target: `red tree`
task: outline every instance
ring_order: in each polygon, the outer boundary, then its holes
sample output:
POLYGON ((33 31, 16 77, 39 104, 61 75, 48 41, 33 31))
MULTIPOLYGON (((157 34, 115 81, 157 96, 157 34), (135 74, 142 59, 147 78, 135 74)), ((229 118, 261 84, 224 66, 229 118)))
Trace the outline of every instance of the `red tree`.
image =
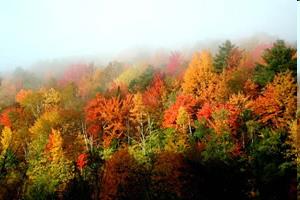
POLYGON ((190 95, 181 95, 176 98, 176 102, 168 109, 164 112, 164 117, 163 126, 166 127, 176 127, 176 121, 180 107, 183 107, 188 114, 190 119, 193 119, 194 117, 197 105, 197 102, 195 98, 190 95))
POLYGON ((108 147, 113 139, 122 139, 127 134, 129 126, 130 120, 130 110, 133 106, 132 95, 128 95, 123 99, 116 97, 110 98, 106 98, 98 94, 95 98, 88 102, 87 106, 85 108, 86 117, 86 121, 88 125, 88 133, 94 137, 94 138, 98 138, 101 134, 103 141, 103 145, 108 147))
POLYGON ((76 163, 78 168, 81 170, 86 166, 87 162, 88 155, 84 153, 83 153, 78 156, 77 161, 76 163))
POLYGON ((111 158, 105 163, 102 181, 101 188, 100 199, 106 200, 123 199, 127 199, 138 200, 143 199, 143 193, 145 190, 145 176, 143 176, 143 168, 138 165, 138 164, 132 155, 130 155, 127 149, 121 149, 113 154, 111 158))
POLYGON ((144 104, 150 108, 154 109, 153 110, 158 108, 161 106, 163 94, 165 90, 165 85, 162 79, 162 75, 160 74, 156 74, 154 77, 150 86, 144 93, 143 96, 143 100, 144 104))
MULTIPOLYGON (((13 107, 8 107, 10 108, 6 108, 0 115, 0 124, 7 127, 11 128, 15 125, 22 122, 24 119, 24 113, 22 109, 21 108, 13 107)), ((18 127, 13 127, 16 128, 18 127)))
POLYGON ((174 53, 173 51, 169 57, 168 63, 166 69, 167 74, 172 75, 174 75, 180 73, 181 69, 180 69, 182 62, 182 57, 180 53, 176 51, 174 53))
POLYGON ((238 118, 241 111, 235 106, 228 103, 224 103, 220 104, 214 105, 209 104, 205 104, 202 108, 198 110, 197 115, 198 120, 202 120, 203 118, 207 121, 209 126, 214 129, 218 133, 222 130, 226 129, 227 128, 233 132, 235 132, 238 127, 238 118))

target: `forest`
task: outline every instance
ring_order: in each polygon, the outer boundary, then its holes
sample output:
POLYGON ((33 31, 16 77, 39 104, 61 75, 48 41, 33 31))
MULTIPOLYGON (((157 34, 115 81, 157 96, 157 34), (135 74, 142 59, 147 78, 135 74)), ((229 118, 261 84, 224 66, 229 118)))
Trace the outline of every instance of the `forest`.
POLYGON ((166 62, 148 63, 144 62, 128 63, 113 60, 104 67, 100 67, 92 63, 73 63, 58 76, 47 75, 40 77, 26 69, 18 68, 9 76, 1 75, 0 82, 0 199, 44 200, 48 199, 123 200, 138 200, 233 199, 253 200, 272 199, 297 199, 297 189, 300 189, 299 178, 300 168, 298 129, 300 115, 297 111, 297 49, 280 39, 270 44, 261 44, 246 50, 228 40, 219 44, 216 53, 209 50, 195 51, 189 58, 180 51, 171 51, 166 62))

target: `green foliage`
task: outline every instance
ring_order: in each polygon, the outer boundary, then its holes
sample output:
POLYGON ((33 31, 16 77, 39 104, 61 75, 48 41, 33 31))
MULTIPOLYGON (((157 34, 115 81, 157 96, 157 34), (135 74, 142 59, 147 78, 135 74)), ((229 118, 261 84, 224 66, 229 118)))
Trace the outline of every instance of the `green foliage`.
POLYGON ((155 72, 152 66, 149 66, 141 75, 134 79, 130 81, 129 86, 129 91, 134 92, 141 91, 145 91, 146 89, 150 84, 153 78, 155 72))
POLYGON ((44 197, 52 196, 56 194, 60 190, 64 190, 69 181, 73 179, 74 175, 73 173, 74 169, 72 162, 66 159, 63 152, 62 147, 62 140, 61 136, 59 132, 53 130, 49 138, 49 141, 47 146, 48 150, 41 153, 40 159, 30 160, 30 165, 28 170, 27 175, 29 179, 27 191, 27 197, 30 199, 36 197, 36 193, 41 192, 44 197))
POLYGON ((264 66, 263 66, 260 65, 256 66, 254 75, 253 79, 255 83, 261 86, 263 86, 267 85, 267 83, 271 82, 273 79, 275 75, 274 71, 264 66))
POLYGON ((145 138, 140 142, 134 140, 130 147, 128 149, 129 153, 135 158, 138 163, 142 164, 147 167, 150 167, 153 158, 157 152, 159 152, 164 149, 166 142, 166 138, 165 131, 157 129, 157 130, 152 131, 148 134, 147 134, 145 138))
POLYGON ((165 133, 165 144, 164 149, 167 151, 179 152, 181 153, 185 151, 188 147, 189 146, 188 142, 188 138, 187 135, 174 129, 170 128, 169 128, 167 129, 166 129, 164 133, 165 133))
POLYGON ((250 162, 256 181, 256 185, 258 188, 258 192, 261 199, 271 198, 280 199, 284 199, 287 195, 286 191, 283 186, 288 187, 291 183, 292 177, 296 177, 296 168, 290 160, 285 157, 285 155, 289 147, 285 142, 287 138, 287 134, 283 132, 278 132, 272 131, 268 129, 263 129, 260 131, 263 139, 259 139, 254 142, 251 152, 251 162, 250 162))
POLYGON ((283 40, 277 40, 273 45, 272 49, 267 49, 262 57, 266 63, 266 65, 268 68, 276 73, 280 72, 284 72, 288 70, 292 71, 295 75, 296 73, 297 59, 293 57, 295 56, 296 50, 292 48, 287 46, 283 40))
POLYGON ((194 131, 192 136, 191 138, 193 142, 206 140, 208 135, 212 134, 213 132, 213 130, 209 128, 205 125, 206 123, 205 124, 205 119, 204 119, 201 121, 196 120, 194 123, 195 123, 195 131, 194 131))
POLYGON ((279 40, 274 43, 272 48, 265 50, 265 51, 262 57, 264 61, 264 63, 263 64, 259 64, 256 66, 253 79, 255 83, 256 83, 263 87, 264 86, 268 83, 272 81, 276 73, 288 71, 289 70, 293 72, 293 76, 296 76, 297 60, 298 59, 294 56, 296 55, 296 50, 290 47, 286 46, 285 42, 283 40, 279 40))
POLYGON ((215 71, 220 73, 221 72, 227 67, 228 63, 228 59, 231 52, 235 47, 229 40, 226 40, 220 47, 219 45, 219 50, 217 54, 216 55, 213 60, 214 60, 214 67, 215 71))
POLYGON ((225 161, 229 162, 231 159, 231 154, 230 154, 234 145, 234 144, 229 133, 225 133, 221 135, 220 136, 213 133, 210 137, 209 141, 206 144, 205 150, 202 153, 202 154, 204 161, 211 160, 218 160, 225 161))
POLYGON ((4 153, 3 151, 0 158, 0 181, 3 178, 10 172, 17 167, 17 166, 19 162, 14 153, 11 149, 7 149, 4 153))
POLYGON ((55 191, 55 187, 53 184, 49 183, 48 177, 40 177, 34 184, 29 187, 25 197, 25 199, 32 200, 43 200, 47 199, 52 200, 56 199, 55 191))

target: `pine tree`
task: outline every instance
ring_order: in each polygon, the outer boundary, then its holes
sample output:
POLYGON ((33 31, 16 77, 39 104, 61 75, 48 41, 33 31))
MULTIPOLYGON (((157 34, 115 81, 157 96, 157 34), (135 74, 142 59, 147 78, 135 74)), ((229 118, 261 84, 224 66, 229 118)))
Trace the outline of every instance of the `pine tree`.
POLYGON ((228 60, 231 54, 231 51, 236 47, 228 40, 226 40, 220 47, 219 45, 219 50, 217 54, 214 58, 214 68, 216 72, 222 72, 228 65, 228 60))

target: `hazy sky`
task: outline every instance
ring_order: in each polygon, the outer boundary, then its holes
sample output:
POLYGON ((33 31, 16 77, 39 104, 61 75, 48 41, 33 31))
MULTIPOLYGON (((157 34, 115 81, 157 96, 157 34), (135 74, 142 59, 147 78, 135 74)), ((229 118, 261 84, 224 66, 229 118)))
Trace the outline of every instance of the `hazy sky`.
POLYGON ((0 70, 4 68, 27 65, 39 60, 73 56, 81 56, 105 53, 116 53, 124 49, 136 46, 165 47, 173 47, 187 43, 191 43, 207 39, 246 37, 258 32, 263 32, 296 42, 297 32, 297 0, 184 0, 74 0, 0 0, 0 70))

